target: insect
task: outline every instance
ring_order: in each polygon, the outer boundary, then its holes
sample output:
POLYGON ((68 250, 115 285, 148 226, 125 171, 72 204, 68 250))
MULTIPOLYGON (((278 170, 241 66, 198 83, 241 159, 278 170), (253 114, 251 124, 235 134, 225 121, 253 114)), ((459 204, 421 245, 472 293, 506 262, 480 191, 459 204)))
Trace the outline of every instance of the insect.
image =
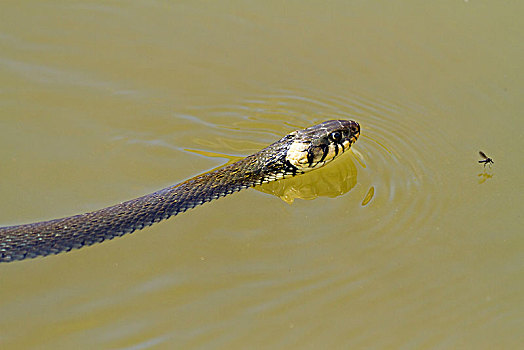
POLYGON ((488 164, 492 163, 493 165, 494 163, 493 159, 487 156, 484 152, 480 151, 479 150, 479 155, 484 159, 477 161, 480 163, 484 163, 484 167, 488 164))

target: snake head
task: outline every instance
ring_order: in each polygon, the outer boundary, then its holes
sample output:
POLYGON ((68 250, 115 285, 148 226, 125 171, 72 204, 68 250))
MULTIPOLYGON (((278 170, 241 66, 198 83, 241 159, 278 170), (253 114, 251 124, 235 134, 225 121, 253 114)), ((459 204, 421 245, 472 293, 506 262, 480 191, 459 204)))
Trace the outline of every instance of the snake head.
POLYGON ((360 127, 357 122, 348 120, 331 120, 302 130, 294 131, 294 138, 286 154, 286 162, 294 167, 300 172, 304 172, 318 168, 328 163, 349 149, 358 138, 360 133, 360 127))

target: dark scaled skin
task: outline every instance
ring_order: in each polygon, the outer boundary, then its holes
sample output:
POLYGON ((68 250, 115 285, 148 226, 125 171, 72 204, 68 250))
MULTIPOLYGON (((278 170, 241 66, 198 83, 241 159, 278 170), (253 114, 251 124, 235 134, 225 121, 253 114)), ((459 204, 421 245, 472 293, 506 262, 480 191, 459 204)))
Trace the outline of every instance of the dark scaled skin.
POLYGON ((200 175, 178 184, 144 196, 109 207, 88 213, 49 221, 5 227, 0 227, 0 262, 7 262, 55 254, 90 245, 138 230, 202 204, 252 186, 275 180, 276 173, 291 176, 302 172, 286 163, 286 153, 292 143, 299 138, 311 138, 315 140, 319 137, 325 137, 335 128, 359 128, 357 122, 347 121, 329 121, 313 127, 294 132, 260 151, 237 162, 208 173, 200 175))

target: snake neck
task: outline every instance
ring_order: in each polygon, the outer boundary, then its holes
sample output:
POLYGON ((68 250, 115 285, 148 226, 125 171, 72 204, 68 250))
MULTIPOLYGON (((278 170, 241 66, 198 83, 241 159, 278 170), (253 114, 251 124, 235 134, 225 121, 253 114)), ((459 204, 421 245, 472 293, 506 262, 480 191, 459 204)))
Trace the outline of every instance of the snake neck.
POLYGON ((254 186, 303 173, 286 160, 287 153, 292 143, 292 136, 288 135, 287 136, 256 153, 246 157, 234 163, 190 179, 175 186, 193 186, 201 184, 209 188, 209 180, 212 179, 213 183, 212 187, 217 189, 224 186, 232 189, 238 187, 238 190, 254 186))

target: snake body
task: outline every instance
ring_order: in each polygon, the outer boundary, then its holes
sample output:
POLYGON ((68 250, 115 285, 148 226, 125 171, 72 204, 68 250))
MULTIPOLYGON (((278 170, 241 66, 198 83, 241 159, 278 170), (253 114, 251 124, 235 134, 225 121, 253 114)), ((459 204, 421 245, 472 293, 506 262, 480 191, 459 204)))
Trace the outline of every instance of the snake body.
POLYGON ((48 221, 4 227, 0 227, 0 262, 7 262, 55 254, 90 245, 138 230, 202 204, 252 186, 304 173, 310 170, 321 167, 349 149, 359 136, 360 127, 357 122, 345 120, 331 120, 309 128, 292 132, 264 149, 239 161, 211 172, 200 175, 178 184, 141 197, 92 212, 48 221))

